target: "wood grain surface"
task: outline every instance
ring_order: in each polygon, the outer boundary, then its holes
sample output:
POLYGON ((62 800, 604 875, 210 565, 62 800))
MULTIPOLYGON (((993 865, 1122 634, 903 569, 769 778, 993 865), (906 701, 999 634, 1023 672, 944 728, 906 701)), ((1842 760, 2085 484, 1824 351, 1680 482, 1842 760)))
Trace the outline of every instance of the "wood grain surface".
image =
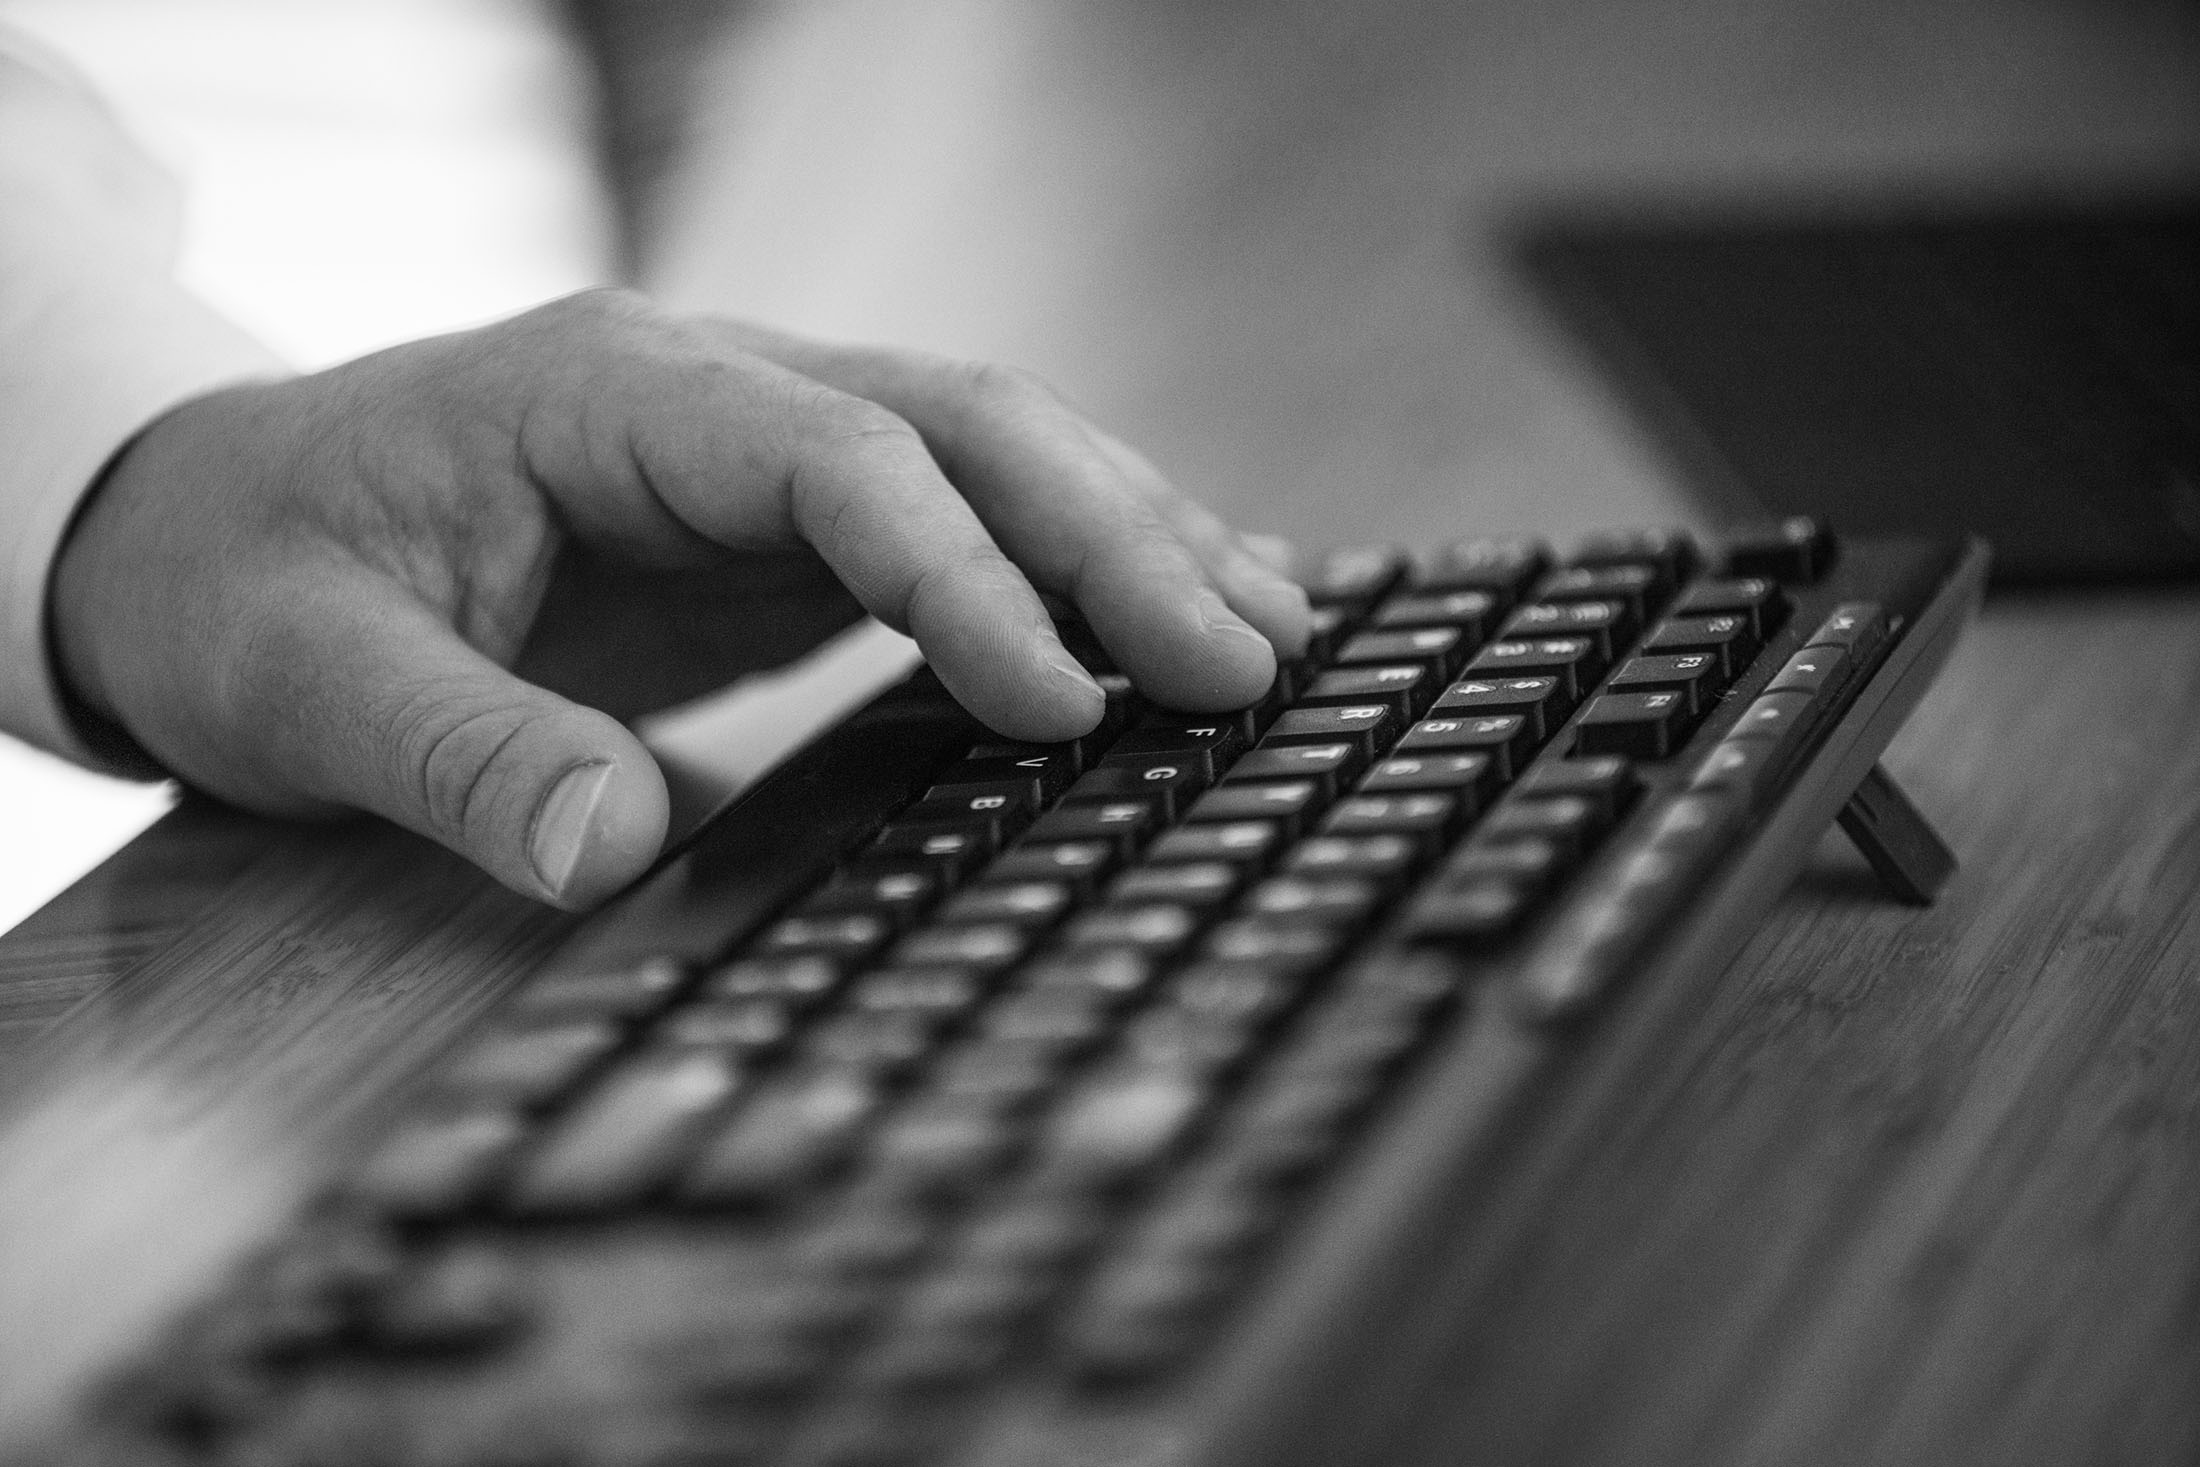
MULTIPOLYGON (((933 7, 799 6, 719 62, 734 83, 699 156, 656 279, 672 299, 1034 363, 1238 517, 1323 541, 1688 517, 1670 472, 1509 280, 1501 224, 1548 189, 2032 187, 2189 176, 2200 153, 2199 41, 2174 7, 1686 5, 1050 6, 968 0, 933 7)), ((1964 862, 1934 908, 1894 906, 1835 839, 1729 972, 1706 976, 1666 1043, 1589 1045, 1574 1086, 1603 1099, 1587 1123, 1509 1163, 1534 1182, 1537 1224, 1476 1258, 1451 1365, 1380 1455, 1395 1462, 2166 1463, 2200 1459, 2200 592, 1996 599, 1888 761, 1964 862)), ((0 1447, 192 1293, 342 1161, 344 1138, 557 935, 558 924, 412 839, 371 825, 295 830, 189 804, 0 944, 0 1299, 0 1447)))

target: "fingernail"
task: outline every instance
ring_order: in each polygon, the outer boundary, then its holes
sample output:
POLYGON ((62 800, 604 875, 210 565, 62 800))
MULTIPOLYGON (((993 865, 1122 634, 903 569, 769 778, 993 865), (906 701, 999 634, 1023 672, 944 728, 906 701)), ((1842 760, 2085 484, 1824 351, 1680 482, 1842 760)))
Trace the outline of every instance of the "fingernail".
POLYGON ((1048 665, 1067 680, 1076 684, 1082 693, 1090 699, 1104 700, 1105 694, 1086 669, 1065 650, 1048 653, 1045 659, 1048 665))
POLYGON ((578 865, 587 844, 593 819, 613 769, 608 762, 583 763, 565 772, 535 812, 530 839, 530 854, 538 879, 552 898, 561 895, 578 865))

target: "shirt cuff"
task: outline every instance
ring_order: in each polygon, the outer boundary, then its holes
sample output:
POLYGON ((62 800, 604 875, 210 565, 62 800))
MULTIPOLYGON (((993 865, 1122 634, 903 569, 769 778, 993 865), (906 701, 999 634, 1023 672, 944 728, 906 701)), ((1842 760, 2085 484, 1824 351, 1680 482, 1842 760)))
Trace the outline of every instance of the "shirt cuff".
POLYGON ((69 720, 52 662, 47 621, 51 578, 58 551, 81 502, 107 464, 146 425, 188 399, 244 381, 288 374, 275 354, 176 284, 162 268, 124 243, 85 242, 64 279, 48 273, 30 290, 0 291, 0 553, 0 729, 81 763, 131 773, 93 749, 69 720))

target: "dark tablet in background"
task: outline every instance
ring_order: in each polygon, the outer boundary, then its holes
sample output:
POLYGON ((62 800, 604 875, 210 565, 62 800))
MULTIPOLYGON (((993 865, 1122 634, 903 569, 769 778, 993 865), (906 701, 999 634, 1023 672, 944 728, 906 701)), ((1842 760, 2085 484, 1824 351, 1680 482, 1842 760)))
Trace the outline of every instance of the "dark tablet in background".
POLYGON ((1717 516, 1807 513, 1851 530, 1976 531, 1994 546, 1996 579, 2007 585, 2200 577, 2200 196, 2191 201, 1937 214, 1913 210, 1796 218, 1569 214, 1536 222, 1518 240, 1519 255, 1537 284, 1676 448, 1717 516))

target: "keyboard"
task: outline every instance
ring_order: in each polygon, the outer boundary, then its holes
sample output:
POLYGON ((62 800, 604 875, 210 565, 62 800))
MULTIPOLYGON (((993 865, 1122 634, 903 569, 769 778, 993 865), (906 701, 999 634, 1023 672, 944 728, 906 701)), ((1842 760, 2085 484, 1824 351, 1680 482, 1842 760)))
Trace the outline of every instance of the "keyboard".
POLYGON ((1443 1263, 1473 1239, 1456 1221, 1506 1138, 1549 1098, 1611 1004, 1717 974, 1836 818, 1902 897, 1928 900, 1949 859, 1876 762, 1953 647, 1985 580, 1976 544, 1846 538, 1798 519, 1705 544, 1671 529, 1604 533, 1562 550, 1522 539, 1337 551, 1312 574, 1313 643, 1254 708, 1189 714, 1146 704, 1087 639, 1070 638, 1110 694, 1100 728, 1059 746, 998 741, 921 669, 788 759, 571 936, 394 1102, 376 1143, 336 1166, 328 1195, 96 1394, 96 1435, 114 1461, 483 1467, 918 1467, 922 1464, 1332 1463, 1356 1460, 1443 1340, 1443 1263))

